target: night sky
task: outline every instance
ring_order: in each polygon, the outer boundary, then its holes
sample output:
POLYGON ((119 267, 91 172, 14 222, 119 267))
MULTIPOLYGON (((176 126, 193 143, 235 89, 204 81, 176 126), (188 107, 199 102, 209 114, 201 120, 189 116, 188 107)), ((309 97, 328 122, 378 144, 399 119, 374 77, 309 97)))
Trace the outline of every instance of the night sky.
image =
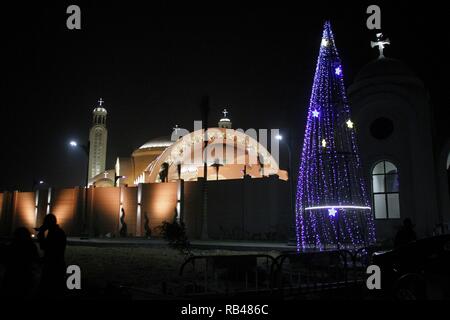
MULTIPOLYGON (((293 131, 295 163, 302 141, 305 120, 324 20, 330 18, 342 61, 346 86, 350 85, 360 68, 377 57, 378 52, 369 46, 376 32, 366 29, 367 4, 379 4, 382 10, 382 28, 393 44, 385 50, 386 56, 404 60, 425 83, 430 92, 437 124, 438 144, 448 135, 445 113, 450 104, 448 83, 441 82, 449 72, 448 51, 448 34, 442 2, 402 3, 395 0, 395 5, 381 2, 351 4, 347 1, 327 3, 316 1, 314 7, 298 0, 296 6, 273 2, 266 5, 256 2, 246 7, 220 2, 205 7, 187 2, 182 7, 173 2, 158 6, 144 5, 142 1, 98 2, 65 2, 52 6, 45 1, 32 4, 2 5, 2 58, 1 141, 2 145, 0 190, 32 190, 33 179, 46 181, 50 185, 59 187, 83 185, 86 161, 82 151, 68 148, 68 140, 86 141, 91 123, 91 113, 100 97, 104 98, 108 116, 108 151, 107 168, 113 167, 117 156, 129 156, 133 150, 152 138, 170 134, 175 123, 190 130, 194 121, 201 118, 198 106, 203 95, 208 94, 211 98, 210 125, 217 123, 222 108, 227 104, 234 128, 279 128, 293 131), (71 31, 66 28, 66 7, 71 4, 79 4, 82 11, 82 31, 71 31)), ((282 166, 287 161, 282 154, 282 166)))

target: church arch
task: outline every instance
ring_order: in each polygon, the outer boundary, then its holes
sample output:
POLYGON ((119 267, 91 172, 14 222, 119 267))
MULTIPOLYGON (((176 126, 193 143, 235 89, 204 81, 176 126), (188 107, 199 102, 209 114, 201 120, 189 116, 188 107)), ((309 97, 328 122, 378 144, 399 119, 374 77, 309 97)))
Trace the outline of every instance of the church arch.
MULTIPOLYGON (((219 179, 224 179, 237 178, 237 174, 241 178, 245 169, 249 175, 260 176, 262 171, 265 176, 281 173, 279 169, 278 162, 269 152, 266 148, 255 139, 249 135, 238 130, 219 128, 211 128, 207 130, 209 144, 214 150, 213 154, 208 157, 208 168, 213 173, 208 173, 208 180, 212 175, 216 181, 216 177, 215 169, 211 169, 214 163, 217 159, 214 152, 223 151, 224 156, 220 156, 220 162, 224 164, 224 167, 220 169, 220 175, 219 179), (260 153, 264 158, 264 164, 258 163, 257 158, 260 153), (227 156, 232 153, 231 160, 227 156)), ((178 179, 177 166, 181 163, 182 178, 187 181, 196 180, 199 168, 203 166, 202 160, 202 140, 204 135, 203 130, 197 130, 181 138, 169 147, 153 162, 149 165, 145 171, 145 183, 160 182, 158 177, 162 163, 168 163, 168 181, 174 180, 178 179)))

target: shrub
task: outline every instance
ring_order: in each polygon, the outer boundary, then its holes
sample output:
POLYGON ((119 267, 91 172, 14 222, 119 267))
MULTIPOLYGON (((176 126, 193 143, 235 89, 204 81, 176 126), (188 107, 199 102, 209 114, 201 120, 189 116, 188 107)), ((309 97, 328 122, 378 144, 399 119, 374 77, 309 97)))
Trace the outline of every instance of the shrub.
POLYGON ((165 240, 169 242, 170 247, 177 250, 183 254, 187 256, 191 256, 191 248, 190 243, 186 234, 185 224, 182 222, 179 223, 175 217, 172 222, 164 221, 161 226, 158 227, 162 236, 165 240))

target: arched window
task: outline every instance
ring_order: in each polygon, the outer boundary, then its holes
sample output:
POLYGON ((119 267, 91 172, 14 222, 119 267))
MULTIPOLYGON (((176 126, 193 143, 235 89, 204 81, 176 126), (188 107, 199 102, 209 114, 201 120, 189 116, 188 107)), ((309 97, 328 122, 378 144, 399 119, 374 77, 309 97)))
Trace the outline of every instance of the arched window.
POLYGON ((375 219, 400 219, 399 191, 399 181, 397 168, 393 163, 386 161, 380 161, 374 167, 372 173, 372 183, 373 205, 375 219))

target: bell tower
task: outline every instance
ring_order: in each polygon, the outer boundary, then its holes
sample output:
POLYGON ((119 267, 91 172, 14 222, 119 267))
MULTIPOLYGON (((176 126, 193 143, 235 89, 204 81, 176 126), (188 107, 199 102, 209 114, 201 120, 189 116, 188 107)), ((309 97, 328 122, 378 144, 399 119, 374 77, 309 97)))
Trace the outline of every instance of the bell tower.
POLYGON ((106 158, 107 142, 107 134, 106 121, 107 111, 103 106, 104 102, 102 98, 98 101, 98 105, 93 111, 93 122, 92 126, 90 130, 89 139, 89 179, 90 179, 101 173, 105 171, 106 158))

